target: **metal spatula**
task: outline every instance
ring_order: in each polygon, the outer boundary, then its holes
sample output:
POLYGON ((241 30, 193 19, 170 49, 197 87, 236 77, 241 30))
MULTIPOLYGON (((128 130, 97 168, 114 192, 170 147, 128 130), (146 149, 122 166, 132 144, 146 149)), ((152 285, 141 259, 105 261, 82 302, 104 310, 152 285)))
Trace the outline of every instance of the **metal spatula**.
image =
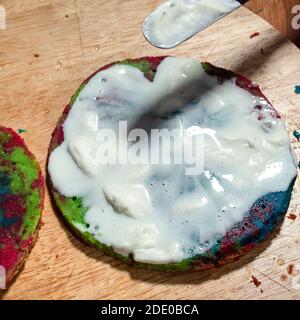
POLYGON ((142 26, 142 30, 145 37, 153 46, 166 49, 174 47, 185 41, 215 22, 232 12, 248 1, 249 0, 216 0, 212 1, 202 0, 168 0, 155 9, 144 21, 142 26), (185 16, 185 13, 180 11, 180 8, 188 11, 185 16), (172 17, 173 14, 173 24, 168 22, 172 17), (222 11, 216 6, 221 5, 223 6, 222 11), (201 19, 194 19, 198 15, 201 19), (204 14, 205 10, 210 14, 204 14), (175 13, 175 6, 178 6, 175 13), (201 8, 203 9, 201 13, 201 8))

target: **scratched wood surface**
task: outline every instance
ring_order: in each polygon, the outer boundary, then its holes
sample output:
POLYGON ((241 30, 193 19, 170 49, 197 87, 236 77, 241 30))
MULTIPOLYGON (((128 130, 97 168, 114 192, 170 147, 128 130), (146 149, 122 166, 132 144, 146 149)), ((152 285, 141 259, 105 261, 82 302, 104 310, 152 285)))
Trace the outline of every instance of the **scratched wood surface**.
MULTIPOLYGON (((83 0, 36 0, 20 1, 4 0, 0 1, 7 11, 7 29, 0 32, 0 124, 16 129, 21 128, 28 130, 23 135, 29 147, 36 155, 44 171, 46 155, 51 133, 61 112, 72 94, 84 78, 101 66, 113 61, 133 57, 170 54, 208 61, 244 74, 259 83, 265 93, 286 120, 293 146, 300 158, 300 145, 292 136, 292 131, 300 126, 300 96, 294 93, 295 84, 300 84, 300 51, 263 20, 243 7, 177 48, 169 51, 162 51, 151 46, 145 42, 139 28, 145 15, 157 5, 160 1, 116 0, 107 1, 83 0), (250 35, 257 31, 261 34, 250 40, 250 35)), ((262 247, 239 261, 215 272, 193 273, 163 273, 132 269, 116 260, 84 245, 67 230, 51 205, 48 194, 46 198, 43 223, 38 240, 28 259, 24 269, 6 293, 0 297, 6 299, 155 299, 300 299, 300 292, 295 285, 300 276, 295 266, 300 267, 299 185, 297 182, 289 212, 298 215, 295 221, 286 218, 277 236, 262 247), (251 282, 253 275, 262 283, 258 288, 251 282)))

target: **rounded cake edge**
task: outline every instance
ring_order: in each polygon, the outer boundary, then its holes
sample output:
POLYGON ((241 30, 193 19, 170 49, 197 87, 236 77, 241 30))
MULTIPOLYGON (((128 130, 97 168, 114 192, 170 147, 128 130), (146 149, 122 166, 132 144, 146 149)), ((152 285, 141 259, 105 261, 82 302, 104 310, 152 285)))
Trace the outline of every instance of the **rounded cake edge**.
MULTIPOLYGON (((84 221, 84 210, 81 199, 76 197, 71 198, 67 198, 61 195, 53 186, 47 170, 47 179, 49 184, 51 196, 67 224, 80 239, 90 246, 100 249, 132 266, 153 270, 166 271, 192 271, 209 269, 221 266, 237 259, 248 252, 253 250, 270 237, 283 219, 288 209, 296 176, 291 182, 289 187, 286 191, 269 194, 264 196, 257 200, 241 222, 237 223, 231 231, 226 234, 218 244, 203 254, 174 263, 162 264, 157 264, 143 263, 135 261, 131 255, 126 257, 114 252, 112 248, 96 240, 86 229, 84 221)), ((63 142, 64 138, 63 133, 63 125, 71 108, 81 91, 92 77, 98 73, 116 64, 128 64, 137 68, 142 71, 147 79, 153 80, 157 67, 167 56, 159 57, 145 57, 134 59, 129 59, 108 64, 98 70, 81 83, 78 89, 72 97, 70 102, 65 108, 53 132, 48 152, 48 160, 52 151, 63 142)), ((280 117, 280 115, 257 85, 245 77, 228 70, 214 66, 209 63, 205 62, 201 65, 207 73, 212 76, 216 76, 220 82, 232 78, 236 78, 236 85, 248 91, 255 96, 262 97, 270 103, 274 110, 275 116, 280 117)))

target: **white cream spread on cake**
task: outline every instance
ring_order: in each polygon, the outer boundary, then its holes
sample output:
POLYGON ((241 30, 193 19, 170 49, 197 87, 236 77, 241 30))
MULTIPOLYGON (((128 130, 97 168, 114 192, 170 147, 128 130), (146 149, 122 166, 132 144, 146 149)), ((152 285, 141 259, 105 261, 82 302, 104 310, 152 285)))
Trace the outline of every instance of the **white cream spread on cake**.
MULTIPOLYGON (((201 253, 210 248, 239 222, 243 219, 257 200, 266 194, 287 190, 296 173, 296 167, 284 121, 278 117, 276 112, 264 98, 255 96, 236 85, 235 79, 225 80, 221 84, 217 78, 207 74, 200 63, 189 59, 169 57, 162 61, 152 82, 146 79, 141 71, 133 66, 118 64, 98 73, 90 79, 74 103, 63 126, 64 142, 51 153, 49 161, 49 172, 54 187, 65 197, 81 197, 87 211, 84 218, 89 232, 100 242, 112 247, 114 251, 126 256, 131 253, 136 261, 157 264, 177 262, 201 253), (120 121, 128 121, 128 128, 140 127, 146 129, 158 128, 188 130, 203 137, 204 169, 199 175, 186 175, 187 164, 102 164, 96 153, 104 142, 99 141, 99 133, 106 129, 111 129, 117 132, 120 121)), ((117 139, 126 139, 126 135, 117 135, 117 139)), ((119 150, 119 156, 127 156, 119 150)), ((116 154, 112 151, 112 159, 116 154)))
POLYGON ((165 48, 171 48, 179 44, 192 36, 214 21, 227 14, 241 5, 238 1, 232 0, 168 0, 162 4, 146 18, 143 24, 143 29, 145 36, 149 42, 158 47, 165 48))

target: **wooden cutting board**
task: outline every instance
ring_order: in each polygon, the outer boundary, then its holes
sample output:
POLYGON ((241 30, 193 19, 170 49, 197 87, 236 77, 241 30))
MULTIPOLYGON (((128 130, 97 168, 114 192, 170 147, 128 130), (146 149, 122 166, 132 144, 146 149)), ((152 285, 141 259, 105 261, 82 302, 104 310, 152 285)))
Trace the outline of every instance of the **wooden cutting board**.
MULTIPOLYGON (((300 145, 292 136, 292 131, 300 126, 300 96, 294 93, 295 84, 300 84, 300 52, 295 46, 285 39, 272 27, 245 8, 241 8, 175 49, 164 51, 154 48, 145 41, 140 31, 142 19, 161 1, 115 0, 108 1, 84 0, 35 0, 19 1, 5 0, 0 2, 7 10, 7 30, 0 30, 0 95, 1 125, 28 130, 23 136, 31 150, 35 153, 44 171, 46 155, 51 133, 65 105, 82 80, 101 66, 113 61, 149 55, 169 55, 186 56, 201 60, 207 60, 215 64, 244 74, 259 83, 265 93, 286 120, 293 146, 300 158, 300 145), (249 39, 254 32, 260 32, 259 36, 249 39)), ((167 299, 237 299, 300 298, 300 290, 293 289, 292 283, 300 278, 296 269, 291 276, 287 271, 290 265, 298 266, 300 271, 300 249, 299 184, 296 184, 289 212, 297 214, 295 222, 286 218, 278 235, 258 250, 236 262, 215 272, 193 273, 164 273, 133 269, 112 258, 84 245, 67 230, 51 205, 48 194, 46 198, 43 223, 38 240, 27 261, 25 268, 2 298, 7 299, 167 299), (251 282, 253 275, 262 283, 258 288, 251 282)))

